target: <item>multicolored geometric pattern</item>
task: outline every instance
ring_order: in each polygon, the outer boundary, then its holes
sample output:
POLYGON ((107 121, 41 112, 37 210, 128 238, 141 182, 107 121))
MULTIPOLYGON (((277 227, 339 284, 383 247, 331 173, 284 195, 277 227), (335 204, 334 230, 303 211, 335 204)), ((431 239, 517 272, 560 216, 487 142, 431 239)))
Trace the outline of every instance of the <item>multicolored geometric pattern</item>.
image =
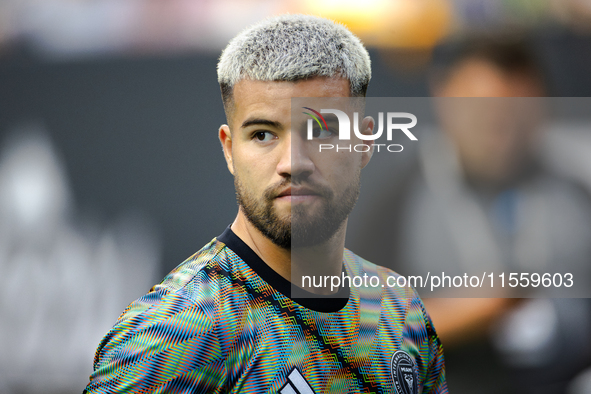
MULTIPOLYGON (((394 353, 402 349, 413 359, 417 368, 420 393, 447 393, 442 348, 420 299, 411 288, 351 288, 348 301, 341 309, 328 313, 306 308, 273 287, 229 246, 218 239, 228 238, 228 229, 220 238, 215 239, 173 271, 147 294, 130 305, 100 343, 95 356, 94 372, 84 393, 277 393, 288 383, 288 375, 296 368, 316 394, 323 393, 395 393, 391 364, 394 353)), ((345 269, 349 275, 377 275, 385 282, 385 277, 393 272, 365 261, 347 250, 345 254, 345 269)))

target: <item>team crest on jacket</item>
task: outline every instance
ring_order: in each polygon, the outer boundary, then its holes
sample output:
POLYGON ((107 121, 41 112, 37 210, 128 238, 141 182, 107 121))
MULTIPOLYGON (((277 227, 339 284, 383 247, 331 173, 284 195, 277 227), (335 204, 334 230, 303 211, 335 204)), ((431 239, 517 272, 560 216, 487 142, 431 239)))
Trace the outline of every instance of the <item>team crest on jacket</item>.
POLYGON ((391 373, 397 394, 418 394, 418 375, 416 366, 414 361, 406 352, 399 350, 394 353, 391 363, 391 373))

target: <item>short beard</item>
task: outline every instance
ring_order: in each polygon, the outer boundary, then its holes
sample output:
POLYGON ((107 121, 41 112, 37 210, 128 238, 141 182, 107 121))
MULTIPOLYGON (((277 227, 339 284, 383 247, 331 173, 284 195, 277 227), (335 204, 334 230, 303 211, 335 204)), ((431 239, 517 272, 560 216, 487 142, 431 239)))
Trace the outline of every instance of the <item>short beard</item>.
MULTIPOLYGON (((279 247, 289 250, 293 248, 314 246, 328 241, 341 229, 352 210, 359 196, 360 184, 360 171, 357 171, 353 180, 338 201, 334 199, 334 192, 328 188, 318 185, 305 182, 305 186, 313 189, 322 198, 324 203, 320 212, 316 215, 308 215, 305 207, 293 205, 289 216, 283 218, 279 217, 272 203, 281 191, 292 184, 292 177, 287 177, 280 183, 266 189, 261 200, 258 200, 248 193, 242 185, 238 176, 234 178, 237 200, 249 221, 266 237, 279 247)), ((293 185, 302 184, 294 181, 293 185)))

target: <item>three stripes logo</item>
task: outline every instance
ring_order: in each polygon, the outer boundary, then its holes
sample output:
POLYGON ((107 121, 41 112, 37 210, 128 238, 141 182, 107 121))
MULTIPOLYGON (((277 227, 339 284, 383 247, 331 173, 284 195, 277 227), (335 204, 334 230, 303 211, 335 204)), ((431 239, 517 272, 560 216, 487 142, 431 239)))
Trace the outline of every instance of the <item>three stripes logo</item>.
POLYGON ((288 380, 284 386, 279 390, 280 394, 315 394, 314 390, 310 386, 303 376, 295 366, 294 369, 290 372, 288 376, 288 380))

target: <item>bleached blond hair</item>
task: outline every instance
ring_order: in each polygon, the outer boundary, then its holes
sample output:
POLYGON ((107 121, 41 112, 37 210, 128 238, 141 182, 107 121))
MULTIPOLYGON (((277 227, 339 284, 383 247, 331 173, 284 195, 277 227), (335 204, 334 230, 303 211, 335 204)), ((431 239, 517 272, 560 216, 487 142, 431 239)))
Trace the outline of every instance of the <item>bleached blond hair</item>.
POLYGON ((218 78, 226 111, 230 101, 234 85, 242 79, 248 79, 264 81, 288 81, 292 82, 318 76, 343 77, 349 79, 351 96, 365 96, 368 84, 371 77, 370 56, 360 40, 344 26, 333 21, 315 16, 287 14, 266 19, 244 30, 231 40, 220 56, 217 68, 218 78))

